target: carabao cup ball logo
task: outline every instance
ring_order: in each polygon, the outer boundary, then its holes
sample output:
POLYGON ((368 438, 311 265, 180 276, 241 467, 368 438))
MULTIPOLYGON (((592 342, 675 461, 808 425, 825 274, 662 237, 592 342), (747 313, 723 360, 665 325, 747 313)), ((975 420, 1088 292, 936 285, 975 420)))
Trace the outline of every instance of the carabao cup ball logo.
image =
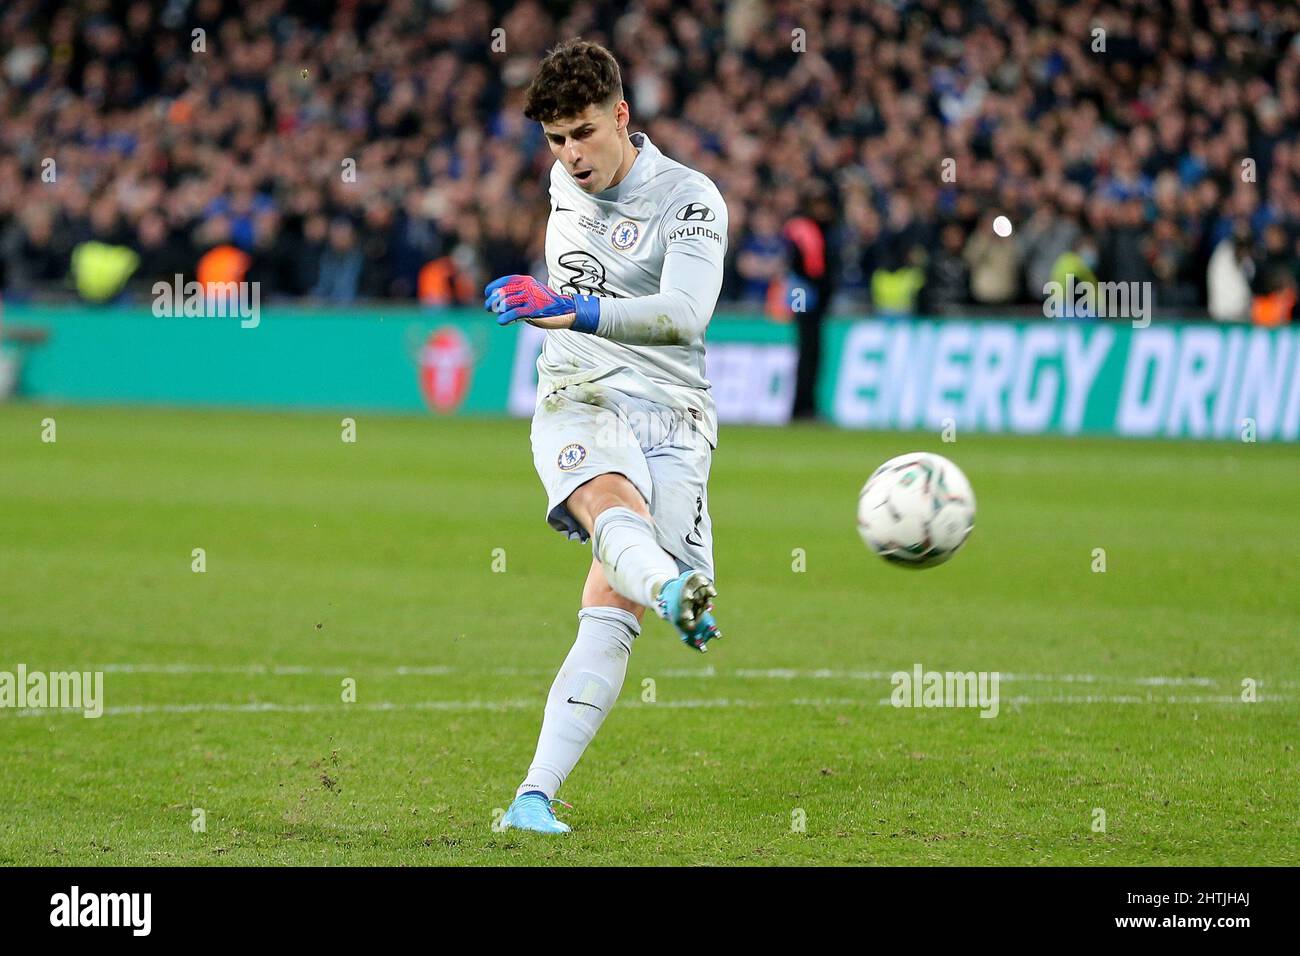
POLYGON ((452 326, 445 326, 432 332, 420 351, 419 364, 419 381, 424 400, 431 410, 444 414, 451 413, 459 407, 468 390, 472 365, 472 352, 469 342, 460 330, 452 326))
POLYGON ((639 238, 639 225, 631 220, 621 220, 612 228, 610 236, 612 245, 620 251, 626 251, 635 246, 639 238))
POLYGON ((587 452, 583 445, 576 443, 571 443, 560 450, 556 463, 561 471, 570 471, 578 467, 585 459, 587 452))

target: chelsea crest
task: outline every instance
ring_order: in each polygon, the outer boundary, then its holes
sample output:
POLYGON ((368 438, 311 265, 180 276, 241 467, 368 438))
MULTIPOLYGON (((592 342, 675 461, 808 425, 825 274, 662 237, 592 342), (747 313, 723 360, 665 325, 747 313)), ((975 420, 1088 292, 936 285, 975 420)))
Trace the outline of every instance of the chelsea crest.
POLYGON ((576 468, 584 461, 587 454, 585 447, 577 443, 572 443, 562 448, 557 457, 557 467, 563 471, 570 471, 576 468))
POLYGON ((626 251, 634 247, 637 243, 640 233, 638 224, 633 221, 624 219, 615 224, 610 233, 610 241, 615 248, 621 251, 626 251))

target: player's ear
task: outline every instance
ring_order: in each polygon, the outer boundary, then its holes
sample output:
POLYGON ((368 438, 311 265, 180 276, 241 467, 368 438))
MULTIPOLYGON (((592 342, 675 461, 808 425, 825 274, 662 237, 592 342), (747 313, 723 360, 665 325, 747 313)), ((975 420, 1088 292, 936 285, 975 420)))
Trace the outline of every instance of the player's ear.
POLYGON ((630 110, 629 105, 625 99, 620 99, 615 107, 616 132, 624 132, 630 120, 630 110))

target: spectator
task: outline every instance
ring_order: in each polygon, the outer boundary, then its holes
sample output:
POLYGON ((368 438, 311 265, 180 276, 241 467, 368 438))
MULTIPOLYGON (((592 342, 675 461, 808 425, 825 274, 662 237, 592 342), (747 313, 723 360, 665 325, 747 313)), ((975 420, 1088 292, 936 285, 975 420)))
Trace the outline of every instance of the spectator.
POLYGON ((1055 317, 1067 319, 1080 318, 1089 319, 1097 317, 1096 309, 1088 306, 1088 302, 1096 303, 1097 269, 1099 258, 1098 246, 1095 238, 1091 233, 1081 232, 1076 238, 1072 247, 1060 255, 1052 267, 1050 279, 1062 296, 1060 314, 1055 317), (1091 293, 1080 291, 1092 286, 1091 293))
POLYGON ((360 246, 363 262, 359 287, 359 294, 371 299, 387 298, 393 295, 394 271, 394 218, 392 206, 385 201, 375 201, 366 206, 361 234, 360 246))
POLYGON ((744 284, 741 293, 743 301, 764 302, 774 281, 783 280, 785 264, 785 245, 779 230, 779 220, 771 209, 764 207, 756 211, 752 231, 744 240, 737 257, 737 270, 744 284))
POLYGON ((802 297, 792 308, 797 329, 798 355, 792 417, 796 419, 812 419, 816 417, 815 393, 820 371, 823 324, 834 292, 834 279, 838 272, 836 245, 832 232, 836 217, 834 202, 828 190, 823 187, 810 187, 806 195, 807 214, 793 217, 782 231, 789 245, 792 294, 802 297))
POLYGON ((311 295, 334 304, 350 304, 357 296, 363 263, 363 256, 357 240, 356 231, 350 219, 340 216, 330 223, 327 244, 320 260, 320 275, 311 295))
POLYGON ((1153 224, 1151 235, 1142 242, 1143 255, 1160 295, 1159 305, 1171 308, 1188 310, 1195 307, 1197 302, 1197 289, 1192 266, 1192 253, 1177 222, 1169 218, 1160 218, 1153 224))
POLYGON ((1004 305, 1015 301, 1019 290, 1019 261, 1016 244, 1011 239, 997 236, 993 231, 993 214, 987 214, 981 220, 979 225, 964 247, 963 256, 970 270, 970 286, 973 300, 982 305, 1004 305))
POLYGON ((6 265, 6 281, 11 294, 21 296, 41 286, 47 287, 63 282, 70 268, 71 251, 55 232, 55 217, 49 205, 37 204, 23 210, 4 231, 0 239, 3 244, 3 255, 6 265))
POLYGON ((78 244, 73 250, 71 260, 71 277, 78 294, 86 301, 100 303, 112 301, 120 294, 140 262, 138 254, 128 246, 111 244, 96 239, 92 239, 78 244))
POLYGON ((176 275, 193 278, 198 258, 185 233, 172 233, 164 217, 156 211, 148 211, 140 218, 133 246, 140 254, 140 264, 129 284, 129 288, 140 298, 151 296, 155 283, 164 282, 172 287, 176 275))
POLYGON ((295 259, 296 247, 292 233, 284 224, 284 216, 276 209, 267 206, 253 216, 253 241, 250 251, 251 263, 246 280, 259 283, 259 297, 263 289, 267 295, 291 293, 296 283, 295 273, 298 267, 295 259))
POLYGON ((1253 287, 1251 317, 1253 324, 1270 327, 1290 323, 1296 300, 1297 272, 1297 261, 1291 250, 1291 245, 1285 229, 1277 223, 1265 229, 1264 255, 1257 270, 1253 287))
POLYGON ((1251 285, 1255 272, 1248 232, 1243 229, 1233 236, 1225 237, 1215 247, 1210 259, 1207 277, 1210 316, 1217 321, 1245 321, 1249 318, 1252 300, 1251 285))
POLYGON ((323 214, 315 213, 308 217, 302 227, 302 234, 295 244, 295 264, 294 277, 295 291, 302 296, 311 296, 323 277, 322 263, 326 249, 329 232, 329 222, 323 214))
POLYGON ((1018 255, 1024 264, 1025 282, 1024 297, 1031 300, 1041 299, 1045 285, 1051 280, 1053 268, 1058 259, 1073 247, 1082 232, 1076 219, 1061 214, 1056 201, 1050 199, 1042 202, 1031 217, 1016 233, 1018 255))
POLYGON ((969 302, 969 269, 963 256, 964 234, 959 224, 949 221, 942 228, 940 234, 940 246, 929 258, 926 266, 925 283, 921 291, 920 308, 923 313, 929 315, 943 315, 969 302))

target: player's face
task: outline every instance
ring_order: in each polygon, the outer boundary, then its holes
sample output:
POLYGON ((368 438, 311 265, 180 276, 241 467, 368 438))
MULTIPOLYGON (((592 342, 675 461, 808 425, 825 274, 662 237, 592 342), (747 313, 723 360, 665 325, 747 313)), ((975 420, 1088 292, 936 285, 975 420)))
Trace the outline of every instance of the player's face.
POLYGON ((579 187, 589 194, 601 192, 609 188, 623 161, 622 132, 626 127, 628 119, 628 107, 626 101, 620 101, 613 106, 590 105, 582 114, 542 125, 552 153, 562 163, 579 187))

